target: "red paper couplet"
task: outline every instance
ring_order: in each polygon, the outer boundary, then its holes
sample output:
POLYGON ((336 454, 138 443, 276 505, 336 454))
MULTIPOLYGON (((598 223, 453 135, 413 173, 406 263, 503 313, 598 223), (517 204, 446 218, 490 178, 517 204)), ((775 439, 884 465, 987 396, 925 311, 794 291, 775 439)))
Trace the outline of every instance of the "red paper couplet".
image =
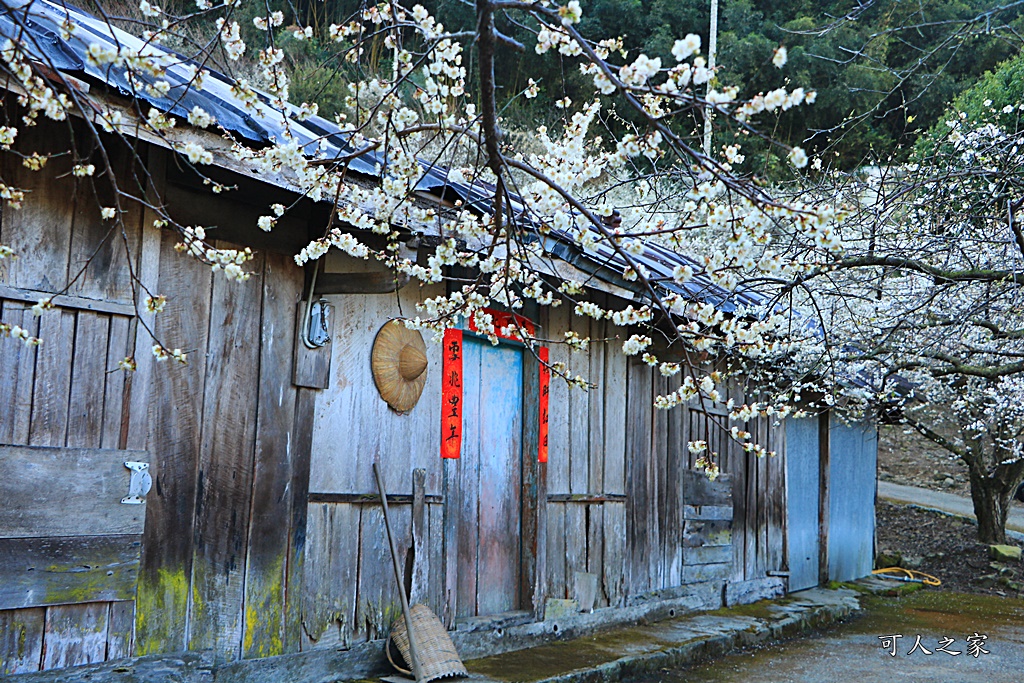
POLYGON ((460 455, 463 424, 463 390, 462 386, 463 368, 463 331, 455 329, 449 329, 444 332, 443 343, 442 413, 441 458, 459 459, 460 455))
MULTIPOLYGON (((502 328, 506 328, 513 323, 525 331, 531 337, 535 335, 535 328, 533 322, 529 319, 511 312, 501 311, 489 308, 483 308, 483 312, 491 315, 496 336, 516 341, 522 341, 518 334, 514 333, 510 334, 502 334, 502 328)), ((473 316, 468 318, 468 326, 471 331, 478 332, 473 316)))
POLYGON ((549 404, 550 370, 547 364, 549 360, 549 349, 541 346, 538 350, 538 356, 541 362, 540 367, 539 392, 539 427, 538 462, 544 463, 548 462, 548 414, 549 404))

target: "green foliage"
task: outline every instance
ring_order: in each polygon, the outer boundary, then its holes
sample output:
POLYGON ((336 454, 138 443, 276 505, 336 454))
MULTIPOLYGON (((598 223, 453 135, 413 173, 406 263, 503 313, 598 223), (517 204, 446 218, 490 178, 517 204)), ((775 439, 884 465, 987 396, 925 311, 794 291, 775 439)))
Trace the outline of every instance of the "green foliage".
MULTIPOLYGON (((960 23, 992 7, 991 0, 922 0, 912 3, 884 0, 864 6, 850 0, 784 2, 780 0, 726 0, 720 4, 719 50, 720 82, 742 86, 741 97, 777 88, 802 86, 819 92, 814 106, 794 108, 760 124, 760 128, 780 142, 805 147, 810 154, 830 153, 827 162, 850 168, 913 145, 918 136, 933 127, 952 100, 1019 49, 1005 33, 979 31, 956 40, 949 39, 960 23), (786 45, 790 59, 784 69, 776 69, 770 61, 777 46, 786 45)), ((496 68, 506 125, 529 127, 541 123, 556 127, 562 113, 553 103, 567 96, 577 103, 593 95, 591 80, 580 75, 575 60, 553 55, 536 56, 531 25, 516 24, 498 16, 499 29, 526 45, 521 53, 504 47, 497 56, 496 68), (532 101, 519 96, 531 78, 540 83, 540 95, 532 101)), ((591 38, 622 36, 630 59, 642 52, 674 65, 670 50, 674 41, 692 32, 702 36, 706 53, 710 17, 708 0, 581 0, 584 14, 578 29, 591 38)), ((355 75, 354 66, 340 63, 318 41, 289 41, 284 27, 274 38, 286 47, 293 80, 292 100, 315 100, 328 117, 342 108, 345 83, 355 75)), ((313 25, 319 40, 325 40, 329 23, 341 23, 361 7, 359 0, 305 0, 294 4, 271 0, 267 6, 284 11, 287 24, 313 25)), ((472 30, 476 18, 472 4, 459 0, 419 0, 451 31, 472 30)), ((761 141, 743 138, 749 170, 768 176, 788 165, 779 161, 785 152, 761 141)), ((1024 28, 1019 9, 999 13, 996 21, 1012 30, 1024 28)), ((716 134, 716 147, 734 141, 735 130, 716 134)), ((252 35, 250 18, 243 20, 255 46, 267 37, 252 35)), ((475 51, 466 52, 467 67, 472 69, 475 51)), ((978 95, 979 100, 1002 101, 991 95, 978 95)), ((629 125, 630 121, 610 121, 611 126, 629 125)), ((370 59, 369 68, 385 66, 370 59)))

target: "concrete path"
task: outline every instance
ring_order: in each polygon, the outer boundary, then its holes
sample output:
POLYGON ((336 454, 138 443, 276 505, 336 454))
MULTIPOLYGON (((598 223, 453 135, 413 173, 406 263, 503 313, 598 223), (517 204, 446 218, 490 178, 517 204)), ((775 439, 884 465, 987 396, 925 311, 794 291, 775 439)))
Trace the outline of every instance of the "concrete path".
MULTIPOLYGON (((898 484, 892 482, 878 481, 878 497, 895 503, 908 504, 936 510, 960 517, 975 519, 972 501, 968 498, 954 494, 898 484)), ((1008 515, 1007 530, 1019 533, 1024 533, 1024 509, 1014 506, 1008 515)))
POLYGON ((846 618, 859 609, 857 595, 853 590, 816 588, 792 594, 783 599, 700 614, 692 614, 647 624, 641 624, 465 662, 471 676, 467 683, 613 683, 720 657, 737 648, 754 646, 804 633, 814 627, 824 627, 846 618))
POLYGON ((853 622, 818 632, 815 637, 794 639, 730 655, 705 664, 669 669, 627 683, 828 683, 855 681, 866 683, 1020 683, 1024 678, 1024 601, 993 596, 965 595, 924 589, 898 598, 862 598, 863 616, 853 622), (972 649, 967 638, 981 645, 981 649, 972 649), (889 636, 889 647, 883 647, 884 637, 889 636), (940 650, 943 641, 950 644, 940 650))

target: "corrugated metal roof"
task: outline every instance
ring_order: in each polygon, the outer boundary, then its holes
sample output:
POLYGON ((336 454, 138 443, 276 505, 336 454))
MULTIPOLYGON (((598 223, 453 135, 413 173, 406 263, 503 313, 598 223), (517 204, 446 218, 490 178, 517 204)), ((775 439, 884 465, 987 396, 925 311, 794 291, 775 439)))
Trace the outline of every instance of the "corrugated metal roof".
MULTIPOLYGON (((161 111, 185 119, 196 105, 215 117, 220 126, 251 143, 268 144, 289 139, 297 140, 309 157, 336 158, 353 153, 348 136, 337 124, 316 115, 300 121, 299 108, 290 105, 283 111, 271 105, 272 96, 257 92, 261 100, 248 108, 232 91, 233 80, 209 68, 201 90, 191 86, 192 70, 196 63, 170 50, 146 42, 78 8, 45 0, 3 0, 3 10, 0 14, 0 35, 21 41, 32 56, 69 75, 106 84, 124 96, 144 101, 161 111), (123 68, 91 65, 85 55, 93 42, 110 49, 125 49, 166 57, 167 69, 164 78, 171 86, 166 96, 157 96, 128 82, 123 68), (78 27, 66 41, 59 27, 67 18, 78 27)), ((661 287, 691 299, 710 302, 727 311, 762 303, 766 299, 754 291, 730 292, 712 282, 693 259, 649 240, 642 253, 631 257, 650 272, 650 279, 661 287), (671 277, 677 265, 690 265, 698 274, 688 283, 678 284, 671 277)), ((603 238, 588 250, 582 250, 567 233, 551 232, 550 253, 592 273, 596 277, 639 292, 640 287, 620 277, 627 263, 603 238)), ((470 207, 483 212, 488 211, 496 188, 484 182, 465 183, 448 181, 448 169, 423 161, 424 174, 415 189, 439 195, 450 189, 470 207)), ((386 170, 386 158, 373 150, 353 158, 348 165, 349 171, 377 177, 386 170)), ((523 204, 513 195, 513 209, 522 210, 523 204)))

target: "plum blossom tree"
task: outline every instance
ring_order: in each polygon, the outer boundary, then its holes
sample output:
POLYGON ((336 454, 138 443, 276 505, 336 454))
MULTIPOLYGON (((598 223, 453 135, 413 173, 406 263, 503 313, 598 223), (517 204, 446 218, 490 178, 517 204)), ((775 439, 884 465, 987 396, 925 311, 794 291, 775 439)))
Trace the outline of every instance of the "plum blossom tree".
MULTIPOLYGON (((705 155, 695 125, 710 110, 716 123, 746 136, 761 137, 758 125, 783 111, 813 103, 816 91, 808 87, 781 88, 740 100, 737 86, 720 82, 701 54, 701 37, 681 30, 669 63, 624 49, 621 38, 586 39, 577 29, 583 13, 579 2, 480 0, 467 4, 477 16, 474 30, 450 32, 421 6, 392 1, 366 5, 347 21, 329 26, 288 25, 293 18, 259 4, 246 16, 244 0, 199 0, 162 6, 143 0, 131 17, 113 15, 100 3, 90 7, 115 37, 115 48, 91 40, 69 15, 60 24, 61 39, 83 41, 90 67, 120 75, 136 96, 128 112, 75 86, 26 29, 42 0, 25 0, 5 6, 6 30, 0 63, 20 104, 6 109, 0 142, 30 169, 40 170, 53 154, 13 147, 20 130, 43 117, 67 123, 74 175, 112 186, 113 202, 101 214, 112 223, 111 239, 126 239, 121 221, 126 203, 139 202, 158 214, 158 227, 178 232, 180 251, 241 282, 252 250, 217 248, 204 226, 178 224, 159 197, 144 193, 145 177, 132 187, 120 186, 104 148, 112 137, 148 134, 161 138, 202 176, 214 157, 200 139, 175 136, 184 124, 226 137, 236 161, 288 178, 302 196, 337 206, 323 233, 294 256, 301 266, 334 249, 383 263, 397 275, 429 283, 450 280, 449 294, 425 301, 409 324, 438 332, 467 317, 485 334, 498 334, 486 307, 521 308, 526 301, 574 307, 575 314, 607 319, 623 328, 623 350, 670 375, 689 368, 680 390, 657 400, 663 409, 691 400, 720 401, 721 375, 699 375, 696 354, 728 353, 762 366, 792 353, 792 319, 775 308, 788 284, 824 271, 843 249, 839 228, 843 213, 833 203, 776 195, 743 168, 744 152, 735 144, 705 155), (345 109, 334 116, 348 145, 339 155, 316 154, 287 132, 289 125, 318 115, 315 104, 291 104, 283 40, 321 40, 350 68, 345 109), (557 129, 505 130, 500 111, 510 98, 533 98, 537 83, 511 94, 495 79, 495 54, 510 49, 551 55, 592 82, 592 95, 583 101, 560 100, 562 123, 557 129), (145 95, 184 101, 189 89, 201 89, 212 68, 233 75, 231 94, 254 114, 281 120, 284 136, 261 148, 243 144, 198 105, 183 118, 146 103, 145 95), (645 292, 644 303, 607 310, 586 299, 586 285, 552 268, 548 236, 556 235, 583 250, 609 249, 622 264, 620 276, 645 292), (652 275, 638 257, 650 243, 701 250, 693 266, 681 266, 672 274, 675 284, 702 282, 723 292, 758 291, 765 303, 729 314, 711 302, 681 296, 652 275), (417 181, 432 168, 447 168, 448 180, 475 188, 488 199, 444 211, 417 199, 417 181), (433 226, 441 240, 424 263, 409 257, 401 244, 425 225, 433 226), (377 184, 352 182, 350 164, 371 154, 380 164, 377 184), (506 36, 496 26, 510 22, 529 29, 529 46, 506 36), (676 348, 692 359, 685 365, 660 360, 655 348, 676 348), (142 42, 120 41, 115 25, 129 28, 142 42), (171 85, 170 71, 188 76, 185 89, 171 85)), ((155 357, 186 362, 182 340, 153 340, 155 357)), ((167 300, 135 282, 136 306, 158 313, 167 300)), ((270 232, 291 206, 269 205, 255 227, 270 232)), ((12 209, 26 199, 23 190, 0 180, 0 195, 12 209)), ((766 404, 731 408, 737 421, 777 409, 766 404)), ((552 370, 577 386, 587 382, 555 363, 552 370)), ((794 168, 809 163, 802 148, 787 151, 794 168)), ((539 341, 514 325, 511 331, 531 348, 539 341)), ((25 330, 3 324, 0 334, 25 339, 25 330)), ((775 51, 770 68, 785 68, 786 50, 775 51)), ((41 315, 54 305, 49 295, 33 311, 41 315)), ((583 346, 591 340, 570 337, 556 342, 583 346)), ((718 470, 712 453, 703 460, 710 474, 718 470)), ((229 189, 207 177, 212 192, 229 189)), ((2 258, 17 256, 0 246, 2 258)))
POLYGON ((800 350, 805 369, 813 367, 835 395, 843 394, 863 406, 872 404, 942 448, 967 467, 980 541, 1003 544, 1010 500, 1024 476, 1024 235, 1020 221, 1024 184, 1020 171, 1024 146, 1024 105, 983 100, 972 106, 970 97, 960 100, 931 138, 920 145, 914 164, 871 169, 839 185, 851 212, 843 228, 845 253, 828 266, 797 277, 790 285, 797 307, 818 312, 824 325, 806 334, 800 350))

